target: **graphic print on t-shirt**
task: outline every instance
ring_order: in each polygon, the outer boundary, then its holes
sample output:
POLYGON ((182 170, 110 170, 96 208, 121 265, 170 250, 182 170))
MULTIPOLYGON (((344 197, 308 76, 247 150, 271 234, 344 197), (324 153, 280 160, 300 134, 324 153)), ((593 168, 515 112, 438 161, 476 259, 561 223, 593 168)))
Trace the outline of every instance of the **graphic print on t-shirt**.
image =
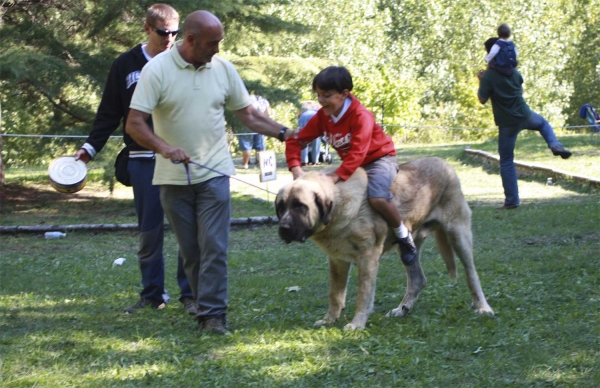
POLYGON ((133 84, 137 83, 138 80, 140 76, 141 71, 138 70, 131 73, 126 76, 126 88, 129 89, 133 84))

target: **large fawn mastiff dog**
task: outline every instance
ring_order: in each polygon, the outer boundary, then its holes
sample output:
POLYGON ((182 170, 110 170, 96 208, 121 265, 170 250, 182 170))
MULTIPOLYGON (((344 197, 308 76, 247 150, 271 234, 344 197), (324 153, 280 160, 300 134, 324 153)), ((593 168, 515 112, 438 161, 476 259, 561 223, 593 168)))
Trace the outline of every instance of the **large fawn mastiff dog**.
MULTIPOLYGON (((363 329, 373 308, 375 289, 380 256, 385 252, 395 247, 393 234, 382 217, 372 209, 367 200, 367 175, 360 167, 348 180, 334 185, 331 180, 316 172, 310 172, 282 188, 278 193, 275 204, 279 222, 279 235, 287 243, 294 241, 305 242, 309 237, 329 256, 330 280, 329 307, 324 318, 315 322, 316 327, 336 322, 345 304, 348 276, 351 264, 358 266, 358 291, 355 314, 352 322, 345 326, 346 330, 363 329)), ((418 252, 417 260, 407 268, 407 291, 401 303, 388 314, 394 317, 404 317, 409 313, 427 282, 419 260, 420 250, 424 240, 431 232, 435 232, 438 249, 452 278, 456 281, 456 265, 454 254, 458 256, 465 268, 467 281, 472 297, 472 305, 476 312, 493 315, 493 311, 486 301, 473 260, 471 221, 471 212, 462 193, 459 180, 452 167, 439 158, 422 158, 401 165, 391 190, 394 195, 393 201, 398 208, 405 224, 412 232, 418 252)))

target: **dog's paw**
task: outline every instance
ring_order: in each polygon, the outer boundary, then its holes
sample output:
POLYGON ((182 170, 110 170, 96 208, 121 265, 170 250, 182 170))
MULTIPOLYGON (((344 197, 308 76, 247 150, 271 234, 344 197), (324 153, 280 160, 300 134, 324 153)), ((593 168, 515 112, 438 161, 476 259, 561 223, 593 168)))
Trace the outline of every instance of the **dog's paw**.
POLYGON ((471 305, 472 309, 477 313, 479 314, 492 316, 495 314, 494 312, 487 302, 484 296, 479 298, 473 298, 471 305))
POLYGON ((349 331, 362 330, 365 328, 364 326, 356 325, 352 323, 348 323, 350 324, 346 324, 343 329, 345 331, 349 331))
POLYGON ((333 323, 327 320, 324 319, 316 321, 313 325, 314 328, 318 328, 324 326, 331 325, 329 324, 333 323))
POLYGON ((386 314, 386 317, 391 318, 403 318, 407 317, 410 311, 410 309, 404 305, 402 305, 402 306, 392 310, 386 314))
POLYGON ((496 314, 494 312, 489 305, 485 306, 481 306, 479 307, 472 305, 473 310, 477 313, 479 314, 493 316, 496 314))

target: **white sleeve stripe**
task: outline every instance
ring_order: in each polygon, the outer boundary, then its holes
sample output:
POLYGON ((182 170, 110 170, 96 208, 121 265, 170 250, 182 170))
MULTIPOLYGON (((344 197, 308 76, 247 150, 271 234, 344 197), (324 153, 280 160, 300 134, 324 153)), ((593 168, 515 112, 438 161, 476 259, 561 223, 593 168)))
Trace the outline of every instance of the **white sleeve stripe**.
POLYGON ((85 151, 91 156, 89 157, 93 159, 97 153, 95 149, 91 144, 87 143, 85 143, 81 148, 85 150, 85 151))

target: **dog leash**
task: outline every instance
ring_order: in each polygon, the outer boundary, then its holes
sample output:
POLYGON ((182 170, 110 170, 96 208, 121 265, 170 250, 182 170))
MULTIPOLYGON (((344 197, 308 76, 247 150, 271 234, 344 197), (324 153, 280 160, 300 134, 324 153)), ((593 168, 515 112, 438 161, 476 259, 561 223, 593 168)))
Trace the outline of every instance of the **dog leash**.
POLYGON ((187 164, 180 161, 170 161, 174 164, 181 164, 183 163, 186 171, 187 176, 188 184, 191 185, 191 178, 189 168, 190 163, 209 170, 231 179, 234 179, 238 181, 266 192, 273 195, 277 195, 277 194, 258 186, 246 181, 242 180, 230 175, 226 174, 214 169, 202 164, 190 160, 187 164))

